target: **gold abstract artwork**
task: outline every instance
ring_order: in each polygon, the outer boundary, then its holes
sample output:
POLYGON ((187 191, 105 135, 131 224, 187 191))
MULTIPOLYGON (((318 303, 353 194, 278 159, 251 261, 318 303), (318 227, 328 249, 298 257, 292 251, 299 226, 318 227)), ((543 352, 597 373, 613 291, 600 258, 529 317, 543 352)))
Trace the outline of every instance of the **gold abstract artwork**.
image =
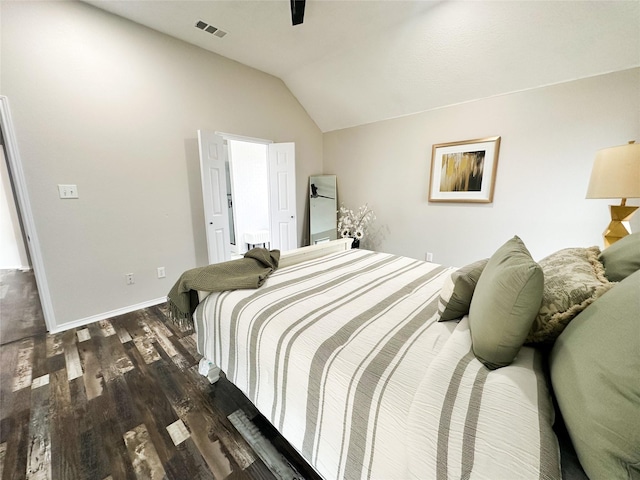
POLYGON ((442 166, 440 182, 440 192, 477 192, 481 191, 483 175, 485 154, 486 152, 483 150, 474 152, 463 152, 444 154, 442 156, 442 166))

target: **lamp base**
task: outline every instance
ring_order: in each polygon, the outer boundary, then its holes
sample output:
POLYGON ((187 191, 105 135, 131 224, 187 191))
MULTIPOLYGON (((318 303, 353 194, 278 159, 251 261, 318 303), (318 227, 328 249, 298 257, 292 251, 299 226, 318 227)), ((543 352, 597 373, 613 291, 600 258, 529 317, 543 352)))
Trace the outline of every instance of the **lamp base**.
POLYGON ((611 245, 622 238, 630 234, 623 222, 628 222, 632 215, 639 207, 635 206, 615 205, 610 205, 611 221, 603 233, 605 248, 611 245))

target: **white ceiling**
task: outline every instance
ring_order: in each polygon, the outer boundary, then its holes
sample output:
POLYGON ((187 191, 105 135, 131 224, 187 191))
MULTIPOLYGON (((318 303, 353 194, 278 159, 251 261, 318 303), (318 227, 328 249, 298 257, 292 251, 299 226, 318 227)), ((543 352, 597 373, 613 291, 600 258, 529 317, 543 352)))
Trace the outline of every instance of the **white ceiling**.
POLYGON ((640 66, 640 1, 497 1, 307 0, 304 24, 292 27, 288 0, 216 0, 212 1, 130 0, 89 0, 97 7, 281 78, 323 132, 364 124, 472 100, 640 66), (229 33, 223 38, 218 38, 193 27, 200 19, 229 33))

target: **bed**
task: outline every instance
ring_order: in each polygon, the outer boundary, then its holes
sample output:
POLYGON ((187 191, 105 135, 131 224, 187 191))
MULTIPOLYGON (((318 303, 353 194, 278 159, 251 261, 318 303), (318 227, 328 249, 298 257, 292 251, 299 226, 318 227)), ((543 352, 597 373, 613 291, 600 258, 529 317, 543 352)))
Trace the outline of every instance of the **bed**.
POLYGON ((491 257, 457 269, 388 254, 350 248, 344 240, 299 249, 282 257, 278 268, 259 289, 198 293, 200 302, 193 316, 201 359, 200 372, 214 382, 222 371, 324 479, 428 478, 529 479, 640 478, 640 233, 635 233, 601 252, 598 247, 562 249, 535 263, 518 236, 506 242, 491 257))
POLYGON ((553 431, 554 409, 545 374, 543 355, 538 348, 522 347, 513 361, 501 368, 489 368, 474 354, 468 314, 455 321, 440 322, 441 291, 457 270, 396 255, 333 246, 329 253, 314 248, 283 257, 280 266, 259 289, 226 291, 204 296, 194 314, 199 352, 203 355, 202 372, 214 381, 220 368, 323 478, 372 478, 561 478, 559 447, 553 431))

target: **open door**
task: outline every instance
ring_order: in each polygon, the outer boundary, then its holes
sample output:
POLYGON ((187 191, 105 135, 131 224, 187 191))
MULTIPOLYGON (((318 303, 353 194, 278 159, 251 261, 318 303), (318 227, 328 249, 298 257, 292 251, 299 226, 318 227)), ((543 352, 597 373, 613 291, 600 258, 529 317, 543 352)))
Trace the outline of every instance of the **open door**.
MULTIPOLYGON (((234 202, 242 194, 250 193, 253 202, 261 202, 269 205, 269 241, 271 248, 283 251, 298 248, 296 212, 295 143, 268 143, 268 151, 264 151, 264 162, 268 167, 265 171, 266 178, 262 179, 268 187, 268 198, 257 198, 249 180, 247 185, 236 185, 243 180, 235 174, 232 183, 234 202)), ((224 140, 253 143, 266 143, 266 141, 252 142, 252 139, 198 130, 198 135, 208 254, 210 264, 223 262, 231 259, 229 214, 227 192, 226 167, 227 158, 229 153, 224 140)), ((234 156, 232 162, 243 160, 234 156)), ((244 240, 236 238, 236 244, 244 240)))
POLYGON ((225 164, 226 156, 223 138, 211 132, 198 130, 198 140, 200 157, 202 186, 206 227, 207 244, 209 264, 219 263, 230 260, 230 239, 225 164))
POLYGON ((271 237, 271 246, 282 251, 298 248, 296 210, 295 152, 295 143, 275 143, 269 145, 269 181, 271 237))

